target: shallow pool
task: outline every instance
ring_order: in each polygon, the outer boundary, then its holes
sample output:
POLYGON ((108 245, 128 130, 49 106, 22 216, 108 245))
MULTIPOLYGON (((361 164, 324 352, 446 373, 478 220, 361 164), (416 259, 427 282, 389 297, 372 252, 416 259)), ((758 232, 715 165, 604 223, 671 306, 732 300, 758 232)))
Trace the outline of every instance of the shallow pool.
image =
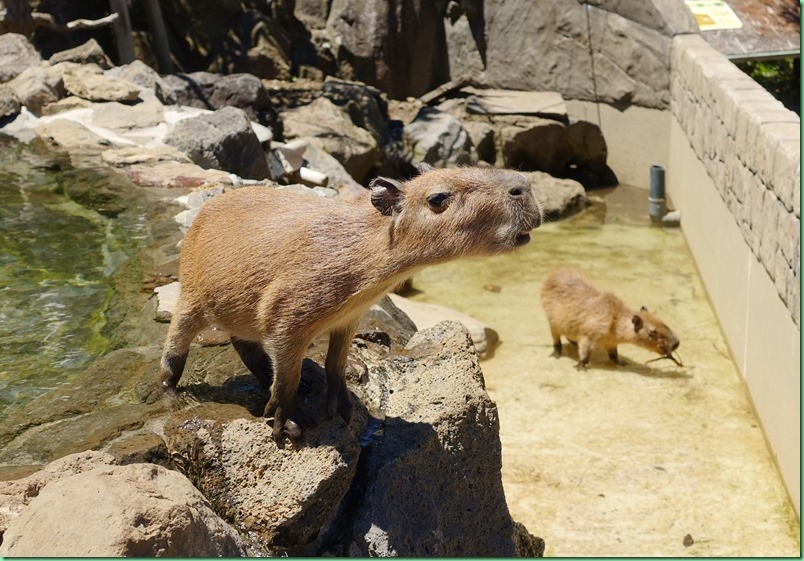
POLYGON ((647 191, 621 185, 613 190, 590 192, 593 204, 580 214, 535 230, 531 243, 514 255, 459 261, 427 269, 415 277, 413 299, 445 305, 469 314, 497 331, 501 342, 491 357, 482 363, 488 391, 499 407, 503 448, 503 481, 512 516, 545 541, 547 556, 692 556, 709 555, 748 556, 799 555, 798 520, 791 506, 680 229, 653 227, 647 215, 647 191), (634 308, 644 305, 668 324, 680 338, 681 368, 668 360, 648 362, 657 355, 629 344, 618 349, 626 366, 611 366, 604 351, 593 353, 589 370, 576 371, 577 352, 565 344, 565 357, 551 358, 552 340, 539 298, 540 284, 549 271, 564 264, 581 269, 600 288, 612 291, 634 308))
POLYGON ((83 370, 89 362, 107 350, 108 342, 105 332, 107 308, 113 293, 112 274, 132 255, 152 242, 151 225, 147 222, 153 203, 121 176, 101 165, 74 168, 67 157, 0 136, 0 350, 0 416, 10 404, 24 403, 64 382, 83 370))

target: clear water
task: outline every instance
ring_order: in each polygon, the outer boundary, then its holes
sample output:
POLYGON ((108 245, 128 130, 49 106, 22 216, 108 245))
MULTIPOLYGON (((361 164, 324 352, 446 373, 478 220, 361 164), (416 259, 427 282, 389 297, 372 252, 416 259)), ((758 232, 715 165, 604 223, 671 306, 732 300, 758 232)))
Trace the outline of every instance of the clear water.
POLYGON ((0 136, 0 350, 0 415, 12 403, 23 403, 69 379, 107 349, 107 341, 103 333, 106 309, 112 293, 110 277, 122 262, 148 242, 149 236, 145 223, 145 204, 134 188, 119 175, 101 166, 78 169, 71 167, 68 160, 0 136))

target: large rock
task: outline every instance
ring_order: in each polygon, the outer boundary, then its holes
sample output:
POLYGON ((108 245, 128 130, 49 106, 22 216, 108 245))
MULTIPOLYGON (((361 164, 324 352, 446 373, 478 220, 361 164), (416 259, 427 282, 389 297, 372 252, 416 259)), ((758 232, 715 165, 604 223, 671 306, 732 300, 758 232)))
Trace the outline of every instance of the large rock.
POLYGON ((43 61, 38 52, 25 36, 17 33, 6 33, 0 35, 0 83, 6 82, 12 79, 30 67, 41 65, 43 61))
POLYGON ((356 181, 362 182, 369 171, 380 159, 380 150, 378 142, 369 131, 354 124, 345 108, 341 108, 325 97, 319 97, 309 104, 282 112, 281 116, 284 123, 285 138, 289 139, 302 138, 309 144, 314 145, 335 157, 356 181))
POLYGON ((0 122, 7 117, 13 116, 20 112, 21 106, 20 102, 13 90, 6 85, 0 83, 0 122))
POLYGON ((24 70, 6 84, 25 107, 35 115, 43 114, 43 108, 47 105, 59 101, 65 94, 65 89, 62 74, 51 67, 36 65, 24 70))
MULTIPOLYGON (((573 99, 598 100, 613 104, 635 103, 651 107, 665 108, 669 102, 669 57, 672 38, 676 33, 697 33, 697 24, 683 3, 648 0, 644 2, 625 2, 613 0, 591 3, 556 0, 534 3, 527 0, 493 0, 484 3, 487 44, 485 72, 481 79, 485 85, 521 90, 553 90, 573 99), (516 60, 519 64, 511 65, 510 60, 516 60)), ((459 65, 451 68, 453 76, 472 71, 471 67, 459 65)))
POLYGON ((556 178, 547 173, 535 171, 536 172, 521 172, 530 183, 538 200, 540 201, 546 221, 554 221, 566 217, 583 209, 587 206, 587 198, 585 188, 576 180, 556 178))
POLYGON ((77 47, 53 54, 48 60, 49 64, 54 65, 63 62, 72 62, 82 64, 95 64, 103 69, 110 69, 113 65, 101 47, 95 39, 90 39, 85 43, 77 47))
POLYGON ((269 177, 268 166, 263 149, 244 111, 234 107, 225 107, 210 114, 205 114, 179 121, 165 139, 165 143, 175 147, 184 152, 200 167, 224 170, 248 179, 263 179, 269 177))
POLYGON ((404 128, 403 140, 405 159, 415 166, 425 162, 436 167, 444 167, 468 165, 477 161, 477 154, 469 134, 460 121, 449 114, 430 107, 426 107, 421 109, 412 122, 404 128))
POLYGON ((406 353, 370 368, 368 386, 381 408, 384 421, 365 457, 366 488, 353 504, 357 510, 353 527, 350 554, 354 556, 447 557, 507 557, 516 555, 513 523, 505 499, 501 477, 502 460, 497 407, 486 392, 482 372, 467 331, 458 322, 443 322, 428 330, 415 334, 408 344, 406 353))
POLYGON ((107 101, 134 102, 139 96, 140 88, 127 80, 105 75, 100 67, 94 64, 79 64, 71 62, 60 62, 52 67, 62 73, 65 88, 67 92, 75 96, 92 101, 107 101))
POLYGON ((279 449, 271 438, 272 427, 263 419, 247 418, 228 421, 203 420, 196 417, 165 427, 170 453, 185 462, 185 470, 199 488, 212 502, 218 512, 228 519, 233 520, 270 552, 296 554, 313 541, 348 490, 356 470, 359 453, 358 443, 340 418, 328 420, 305 432, 303 444, 296 449, 279 449))
POLYGON ((236 107, 243 110, 250 119, 271 127, 274 131, 275 137, 280 138, 282 134, 282 129, 268 95, 260 79, 253 75, 243 73, 228 75, 223 75, 207 72, 193 72, 195 73, 169 75, 164 77, 164 81, 171 90, 170 95, 178 104, 212 110, 221 109, 228 106, 236 107))
POLYGON ((227 557, 244 555, 244 547, 236 531, 213 512, 205 498, 181 474, 153 464, 112 465, 112 456, 90 454, 65 457, 49 467, 47 473, 38 473, 20 481, 0 483, 0 493, 15 506, 14 513, 3 522, 0 556, 52 557, 62 556, 139 557, 163 556, 172 557, 227 557))
POLYGON ((402 99, 408 96, 419 96, 449 80, 450 71, 446 54, 446 46, 443 28, 443 12, 446 2, 442 0, 431 2, 413 2, 402 6, 388 0, 374 1, 368 10, 364 2, 357 0, 335 0, 330 3, 327 24, 327 33, 335 52, 342 75, 347 79, 358 80, 379 88, 393 98, 402 99))

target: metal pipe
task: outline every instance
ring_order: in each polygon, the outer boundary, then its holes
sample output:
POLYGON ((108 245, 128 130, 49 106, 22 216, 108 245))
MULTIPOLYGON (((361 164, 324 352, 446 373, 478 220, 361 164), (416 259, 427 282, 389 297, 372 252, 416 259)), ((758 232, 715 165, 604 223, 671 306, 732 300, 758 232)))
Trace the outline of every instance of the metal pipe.
POLYGON ((650 176, 650 193, 648 199, 648 213, 653 223, 669 226, 677 226, 680 221, 680 212, 676 210, 668 212, 665 197, 665 168, 657 164, 651 165, 650 176))

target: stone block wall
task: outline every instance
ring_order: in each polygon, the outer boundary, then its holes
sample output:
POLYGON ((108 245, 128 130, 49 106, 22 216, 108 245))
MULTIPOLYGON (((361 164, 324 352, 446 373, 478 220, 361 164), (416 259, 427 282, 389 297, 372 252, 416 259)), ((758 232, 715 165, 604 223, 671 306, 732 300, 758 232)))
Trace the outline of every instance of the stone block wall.
POLYGON ((708 44, 700 35, 679 35, 674 38, 671 79, 671 112, 686 134, 692 148, 712 179, 721 198, 729 209, 756 259, 763 265, 796 325, 800 330, 800 118, 708 44))

